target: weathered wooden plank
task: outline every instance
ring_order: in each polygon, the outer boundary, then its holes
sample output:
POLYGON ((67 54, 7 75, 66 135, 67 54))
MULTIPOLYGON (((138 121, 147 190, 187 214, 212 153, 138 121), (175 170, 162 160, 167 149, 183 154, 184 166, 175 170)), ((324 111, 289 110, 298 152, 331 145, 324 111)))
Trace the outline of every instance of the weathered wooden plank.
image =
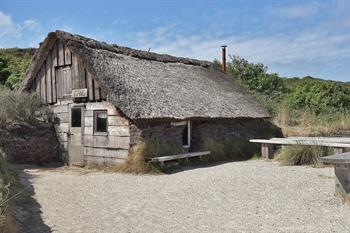
POLYGON ((104 102, 90 102, 86 104, 86 109, 89 110, 107 110, 109 116, 110 115, 120 115, 116 108, 112 103, 103 101, 104 102))
POLYGON ((121 164, 125 162, 125 159, 113 158, 106 157, 102 157, 90 156, 89 155, 85 157, 86 163, 87 166, 102 165, 112 165, 121 164))
POLYGON ((64 52, 64 46, 62 42, 63 41, 58 40, 57 42, 58 56, 58 66, 64 66, 64 58, 65 60, 64 55, 65 55, 64 52))
POLYGON ((93 110, 86 110, 85 113, 85 117, 93 117, 93 110))
POLYGON ((103 90, 101 89, 103 88, 100 88, 101 98, 102 100, 106 100, 107 99, 107 95, 105 91, 103 90))
POLYGON ((51 104, 53 102, 52 99, 52 81, 51 68, 52 66, 51 57, 49 54, 46 59, 46 63, 45 67, 46 71, 45 77, 46 81, 46 95, 47 103, 51 104))
POLYGON ((64 46, 64 64, 67 65, 71 65, 72 63, 72 56, 71 52, 68 47, 64 46))
POLYGON ((79 75, 79 63, 78 58, 74 53, 72 56, 72 64, 71 69, 72 69, 71 73, 72 73, 71 75, 72 79, 73 89, 80 89, 79 78, 80 78, 79 75))
POLYGON ((350 144, 348 143, 343 143, 325 142, 310 141, 296 140, 283 140, 283 138, 279 139, 268 140, 262 139, 251 139, 250 142, 266 144, 286 145, 316 145, 330 147, 337 147, 350 148, 350 144))
POLYGON ((94 92, 95 100, 98 101, 102 100, 100 98, 100 89, 98 84, 93 78, 94 92))
POLYGON ((202 152, 197 152, 189 153, 174 155, 165 156, 150 158, 149 161, 156 162, 162 162, 174 160, 186 158, 197 157, 201 156, 208 155, 212 152, 209 151, 200 151, 202 152))
POLYGON ((41 97, 41 81, 39 77, 39 75, 37 75, 35 79, 36 81, 36 92, 39 97, 41 97))
POLYGON ((94 101, 94 89, 92 75, 88 72, 86 73, 87 77, 86 75, 87 81, 87 86, 89 99, 90 101, 94 101))
POLYGON ((125 159, 128 157, 129 152, 128 150, 120 149, 114 149, 102 148, 84 147, 84 154, 89 156, 104 157, 116 158, 125 159))
POLYGON ((129 124, 129 120, 125 118, 120 116, 116 116, 112 115, 113 116, 108 116, 108 125, 111 126, 128 126, 129 124))
POLYGON ((94 131, 93 133, 93 127, 84 127, 84 135, 93 135, 94 131))
POLYGON ((56 76, 56 72, 55 67, 57 63, 57 53, 56 44, 55 44, 51 51, 50 55, 51 57, 51 71, 52 89, 52 103, 56 103, 57 101, 57 89, 56 76))
POLYGON ((55 77, 56 77, 57 95, 57 99, 62 99, 62 84, 63 86, 62 82, 63 80, 62 76, 63 74, 61 68, 57 68, 55 72, 56 73, 55 77))
POLYGON ((54 110, 53 108, 54 113, 68 113, 69 111, 69 106, 67 105, 57 105, 59 106, 54 106, 54 110))
POLYGON ((86 110, 85 112, 85 117, 84 126, 87 127, 93 127, 93 124, 94 120, 93 116, 86 116, 86 110))
POLYGON ((70 67, 66 67, 64 68, 65 74, 65 81, 66 87, 65 91, 66 90, 65 94, 71 94, 72 90, 72 80, 71 71, 70 67))
POLYGON ((40 70, 39 73, 39 77, 41 81, 41 89, 40 91, 41 95, 41 99, 42 103, 46 104, 47 103, 46 100, 46 88, 45 71, 45 65, 43 65, 40 70))
POLYGON ((112 136, 130 136, 130 127, 128 126, 108 126, 108 134, 112 136))
POLYGON ((129 149, 130 145, 130 137, 107 136, 105 136, 94 135, 94 136, 89 135, 85 135, 84 138, 84 145, 89 147, 102 148, 114 148, 129 149))
POLYGON ((81 89, 86 88, 86 72, 83 64, 81 60, 81 59, 78 58, 78 71, 79 83, 79 87, 77 88, 81 89))

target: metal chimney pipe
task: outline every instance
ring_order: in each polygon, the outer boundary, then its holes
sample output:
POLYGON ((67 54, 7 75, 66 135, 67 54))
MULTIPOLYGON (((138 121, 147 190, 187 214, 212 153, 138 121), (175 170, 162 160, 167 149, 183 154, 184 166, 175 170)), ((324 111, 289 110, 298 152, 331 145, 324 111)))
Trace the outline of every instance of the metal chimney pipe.
POLYGON ((227 45, 223 45, 221 46, 222 50, 222 72, 226 73, 226 49, 227 45))

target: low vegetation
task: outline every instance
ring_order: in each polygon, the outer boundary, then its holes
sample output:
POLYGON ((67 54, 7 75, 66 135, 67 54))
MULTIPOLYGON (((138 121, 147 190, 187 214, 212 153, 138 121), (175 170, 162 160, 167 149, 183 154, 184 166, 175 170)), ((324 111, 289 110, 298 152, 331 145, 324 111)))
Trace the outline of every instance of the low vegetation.
POLYGON ((291 146, 286 146, 278 153, 277 154, 277 160, 281 162, 281 164, 286 165, 317 165, 320 163, 320 159, 322 156, 326 156, 331 154, 331 150, 320 146, 312 145, 293 145, 291 146))
POLYGON ((35 49, 22 49, 12 48, 10 49, 0 49, 0 86, 6 87, 8 89, 13 90, 17 90, 22 80, 22 78, 29 64, 31 56, 35 53, 35 49))
POLYGON ((0 92, 0 125, 3 130, 8 124, 18 122, 32 124, 36 124, 38 120, 38 112, 40 109, 40 100, 38 96, 34 94, 21 94, 14 91, 4 90, 0 92))
POLYGON ((134 146, 130 149, 130 153, 126 161, 120 165, 108 166, 104 168, 102 168, 106 171, 120 172, 124 173, 141 174, 156 174, 160 173, 160 170, 152 164, 145 162, 145 158, 146 144, 140 144, 134 146))
POLYGON ((228 73, 251 92, 270 112, 273 117, 274 123, 282 128, 284 135, 325 136, 350 133, 350 87, 348 83, 323 80, 308 76, 303 78, 284 78, 275 73, 268 73, 268 68, 262 64, 251 63, 244 59, 236 56, 231 56, 231 60, 228 63, 228 73))

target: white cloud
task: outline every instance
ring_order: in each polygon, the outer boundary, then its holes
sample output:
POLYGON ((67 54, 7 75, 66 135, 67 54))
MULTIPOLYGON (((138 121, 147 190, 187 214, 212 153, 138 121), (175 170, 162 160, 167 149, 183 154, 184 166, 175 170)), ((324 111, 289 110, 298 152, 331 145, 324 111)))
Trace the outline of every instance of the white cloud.
POLYGON ((38 29, 40 25, 38 21, 34 19, 28 19, 24 21, 24 28, 25 28, 31 31, 38 29))
POLYGON ((8 15, 0 11, 0 38, 7 36, 12 36, 16 37, 20 36, 21 31, 21 27, 13 21, 11 15, 8 15))
POLYGON ((321 9, 322 5, 318 3, 314 2, 308 2, 310 3, 299 4, 286 6, 280 7, 274 7, 269 9, 270 12, 276 14, 276 12, 279 16, 296 19, 303 18, 308 18, 313 16, 321 9))

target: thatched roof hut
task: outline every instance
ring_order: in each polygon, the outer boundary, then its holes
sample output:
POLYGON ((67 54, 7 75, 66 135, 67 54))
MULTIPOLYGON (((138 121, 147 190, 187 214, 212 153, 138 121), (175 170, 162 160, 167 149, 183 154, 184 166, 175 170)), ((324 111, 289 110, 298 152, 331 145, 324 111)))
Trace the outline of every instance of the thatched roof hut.
POLYGON ((28 89, 33 78, 47 55, 49 47, 58 39, 62 40, 70 50, 81 58, 87 70, 96 77, 99 84, 107 93, 113 103, 127 116, 132 119, 167 118, 181 119, 192 118, 269 118, 267 111, 250 95, 237 84, 233 78, 226 75, 219 70, 214 69, 211 62, 171 56, 127 48, 116 45, 111 45, 81 36, 61 31, 50 33, 34 57, 21 89, 28 89))
POLYGON ((188 151, 200 150, 208 139, 219 142, 232 138, 249 138, 264 134, 268 129, 264 123, 269 114, 259 103, 232 78, 214 67, 211 62, 160 54, 113 45, 61 31, 50 32, 33 57, 20 90, 35 92, 40 96, 43 103, 49 105, 58 119, 55 126, 63 151, 67 151, 69 163, 74 164, 119 162, 127 158, 130 147, 150 139, 183 146, 188 151))

